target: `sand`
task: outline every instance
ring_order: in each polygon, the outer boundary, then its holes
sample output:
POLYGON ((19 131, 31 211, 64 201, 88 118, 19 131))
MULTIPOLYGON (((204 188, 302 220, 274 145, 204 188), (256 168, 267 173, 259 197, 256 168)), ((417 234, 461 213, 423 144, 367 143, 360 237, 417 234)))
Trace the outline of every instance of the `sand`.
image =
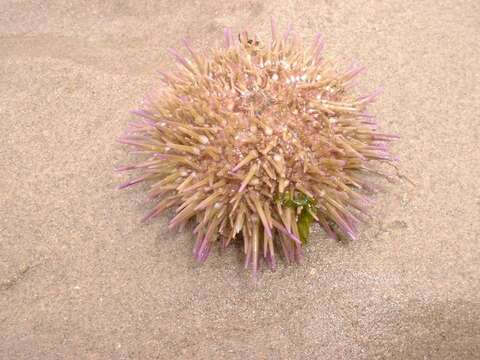
POLYGON ((0 201, 0 359, 475 359, 480 351, 479 187, 480 39, 480 7, 478 1, 258 1, 104 1, 3 1, 0 5, 0 201), (202 267, 191 258, 192 236, 166 231, 167 217, 145 226, 139 221, 151 204, 145 203, 144 187, 117 192, 114 187, 126 179, 113 173, 113 167, 127 162, 126 149, 115 142, 132 116, 128 113, 158 79, 155 72, 160 66, 172 67, 165 48, 179 44, 182 37, 188 35, 198 49, 215 43, 227 24, 237 31, 246 27, 266 39, 272 14, 284 28, 290 20, 306 39, 319 30, 326 36, 328 54, 345 64, 354 59, 370 68, 362 83, 366 90, 383 83, 386 93, 373 108, 383 128, 402 137, 393 149, 401 158, 402 171, 417 183, 416 188, 403 181, 378 193, 373 211, 379 218, 362 227, 359 240, 344 244, 329 240, 319 231, 314 234, 302 265, 262 271, 256 283, 242 267, 242 258, 236 248, 221 257, 216 251, 202 267))

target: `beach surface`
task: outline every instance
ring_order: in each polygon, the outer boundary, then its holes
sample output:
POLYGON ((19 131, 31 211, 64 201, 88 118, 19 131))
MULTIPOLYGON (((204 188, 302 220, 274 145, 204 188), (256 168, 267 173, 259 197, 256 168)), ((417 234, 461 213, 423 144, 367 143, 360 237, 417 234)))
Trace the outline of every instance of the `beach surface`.
POLYGON ((0 359, 478 359, 480 351, 480 89, 480 3, 476 1, 339 1, 323 0, 245 1, 1 1, 0 7, 0 359), (342 244, 326 238, 322 231, 314 231, 302 264, 286 267, 282 261, 275 272, 262 268, 255 282, 244 268, 242 254, 235 246, 222 256, 215 250, 203 266, 192 259, 193 237, 188 233, 175 233, 167 230, 168 215, 146 225, 139 222, 153 204, 146 201, 145 185, 118 192, 115 187, 128 178, 113 171, 114 167, 128 162, 127 148, 115 142, 133 116, 128 111, 137 107, 151 87, 158 82, 157 69, 174 67, 165 49, 179 45, 186 35, 199 50, 221 41, 224 26, 259 34, 260 39, 269 39, 271 15, 283 30, 290 23, 307 40, 320 31, 326 39, 326 55, 346 67, 352 60, 369 67, 360 85, 363 90, 383 85, 386 92, 372 108, 383 130, 402 136, 392 149, 400 156, 401 171, 416 183, 415 187, 405 181, 388 184, 375 197, 374 220, 361 226, 359 239, 342 244))

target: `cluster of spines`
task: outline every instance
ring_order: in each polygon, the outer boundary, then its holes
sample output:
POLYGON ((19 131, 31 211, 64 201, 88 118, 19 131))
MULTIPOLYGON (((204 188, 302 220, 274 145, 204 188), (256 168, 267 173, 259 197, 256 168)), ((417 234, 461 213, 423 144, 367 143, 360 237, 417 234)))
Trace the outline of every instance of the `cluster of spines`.
POLYGON ((158 216, 168 208, 177 208, 169 224, 169 228, 180 227, 193 219, 195 239, 194 257, 203 262, 216 241, 225 249, 236 236, 243 238, 246 265, 256 271, 260 254, 273 269, 276 253, 280 247, 287 262, 299 261, 310 224, 316 220, 330 237, 344 236, 355 239, 358 225, 366 213, 369 201, 364 192, 371 188, 364 174, 379 174, 369 164, 370 160, 393 161, 386 145, 396 136, 379 133, 373 116, 366 112, 366 108, 381 92, 376 91, 366 96, 356 97, 349 93, 355 79, 364 68, 354 67, 339 75, 332 65, 322 58, 323 40, 318 34, 311 47, 304 47, 297 35, 292 37, 291 27, 281 38, 272 22, 272 43, 266 46, 242 33, 237 43, 229 29, 225 30, 225 48, 213 50, 210 57, 199 56, 187 41, 183 41, 193 60, 185 58, 174 49, 169 50, 181 67, 176 73, 161 72, 164 86, 148 98, 143 109, 134 112, 142 118, 132 123, 120 142, 131 145, 150 156, 143 162, 119 170, 141 170, 143 175, 119 187, 125 187, 147 180, 154 182, 148 196, 160 200, 144 220, 158 216))

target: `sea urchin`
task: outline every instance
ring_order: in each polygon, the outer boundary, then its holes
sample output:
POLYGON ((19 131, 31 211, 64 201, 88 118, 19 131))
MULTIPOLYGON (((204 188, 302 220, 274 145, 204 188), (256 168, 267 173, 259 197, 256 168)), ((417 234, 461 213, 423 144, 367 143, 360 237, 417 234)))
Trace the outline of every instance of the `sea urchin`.
POLYGON ((179 64, 179 70, 173 73, 160 72, 164 85, 148 96, 141 110, 134 111, 141 118, 130 124, 126 134, 118 141, 133 146, 148 157, 142 162, 118 170, 140 170, 141 176, 119 187, 123 188, 147 180, 153 181, 148 195, 158 202, 144 220, 156 217, 169 208, 176 208, 168 228, 180 227, 193 220, 196 239, 193 252, 197 261, 205 261, 215 242, 225 249, 234 238, 242 238, 246 265, 257 271, 260 256, 274 269, 277 251, 281 250, 287 262, 299 261, 312 223, 317 221, 329 236, 355 239, 357 225, 369 204, 367 193, 371 186, 366 179, 369 174, 379 174, 370 165, 372 161, 393 162, 387 146, 396 136, 380 133, 372 116, 366 112, 367 106, 379 95, 379 91, 358 98, 352 91, 353 80, 364 68, 354 67, 339 73, 331 63, 323 59, 323 39, 318 34, 311 46, 305 46, 298 36, 290 30, 279 36, 272 22, 272 41, 266 45, 242 33, 237 40, 229 29, 225 30, 225 46, 201 55, 194 51, 187 40, 183 41, 192 59, 186 58, 171 48, 170 52, 179 64))

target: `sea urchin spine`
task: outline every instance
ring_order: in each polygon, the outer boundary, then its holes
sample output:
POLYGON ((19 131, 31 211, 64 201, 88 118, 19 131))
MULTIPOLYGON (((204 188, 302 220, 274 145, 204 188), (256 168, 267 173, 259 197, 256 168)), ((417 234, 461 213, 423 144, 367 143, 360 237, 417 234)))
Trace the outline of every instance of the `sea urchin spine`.
POLYGON ((147 180, 152 182, 148 196, 159 201, 144 220, 156 217, 169 208, 177 208, 168 228, 180 227, 193 219, 196 238, 193 252, 197 261, 204 261, 216 241, 225 249, 236 236, 243 239, 246 265, 256 271, 261 257, 274 269, 277 253, 280 248, 287 262, 299 261, 302 256, 302 245, 306 242, 312 222, 318 222, 330 237, 342 236, 355 239, 358 223, 366 213, 369 202, 365 190, 371 189, 365 175, 378 173, 369 165, 374 160, 390 163, 395 160, 388 151, 388 143, 396 137, 379 132, 373 116, 366 112, 366 107, 379 96, 380 90, 357 98, 351 90, 353 82, 363 68, 353 67, 340 74, 323 56, 323 40, 319 34, 311 46, 304 46, 298 36, 290 30, 280 37, 272 23, 272 41, 267 46, 241 33, 237 42, 229 28, 225 32, 225 47, 211 50, 205 57, 195 52, 187 41, 183 41, 192 59, 186 58, 175 50, 169 50, 180 67, 175 73, 160 72, 164 85, 148 97, 142 109, 134 112, 140 119, 131 123, 125 135, 118 141, 132 146, 149 157, 142 162, 118 170, 139 170, 141 176, 119 187, 123 188, 147 180))

